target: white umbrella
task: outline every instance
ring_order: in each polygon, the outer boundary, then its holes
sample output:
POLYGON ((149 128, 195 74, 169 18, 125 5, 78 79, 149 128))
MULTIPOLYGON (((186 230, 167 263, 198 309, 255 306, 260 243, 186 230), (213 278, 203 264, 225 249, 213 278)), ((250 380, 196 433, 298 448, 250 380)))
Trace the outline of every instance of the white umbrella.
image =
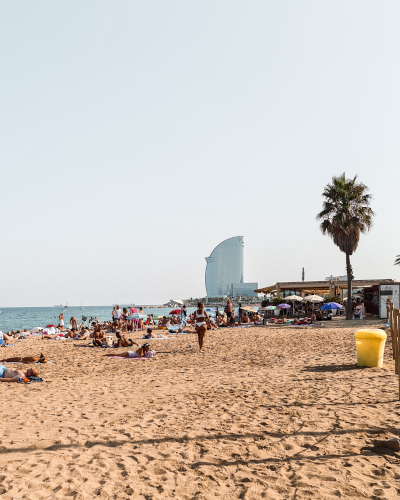
POLYGON ((324 299, 322 297, 315 295, 311 295, 304 297, 304 299, 305 301, 309 301, 313 303, 312 310, 314 310, 314 302, 323 302, 324 299))
POLYGON ((146 314, 138 313, 134 313, 126 317, 126 319, 131 320, 135 320, 142 319, 147 320, 148 316, 146 314))
POLYGON ((322 302, 324 299, 320 296, 314 295, 310 295, 303 298, 304 301, 317 302, 322 302))
POLYGON ((285 300, 291 301, 292 303, 293 310, 293 314, 295 314, 294 306, 294 302, 296 301, 301 302, 299 301, 303 301, 303 298, 297 295, 290 295, 292 296, 285 297, 285 300))

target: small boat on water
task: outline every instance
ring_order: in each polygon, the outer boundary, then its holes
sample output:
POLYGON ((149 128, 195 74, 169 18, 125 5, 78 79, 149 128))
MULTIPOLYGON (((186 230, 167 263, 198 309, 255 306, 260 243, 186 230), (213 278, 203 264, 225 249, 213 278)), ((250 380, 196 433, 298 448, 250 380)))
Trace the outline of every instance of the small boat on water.
POLYGON ((82 306, 82 298, 81 300, 81 304, 80 308, 83 312, 84 308, 82 306))

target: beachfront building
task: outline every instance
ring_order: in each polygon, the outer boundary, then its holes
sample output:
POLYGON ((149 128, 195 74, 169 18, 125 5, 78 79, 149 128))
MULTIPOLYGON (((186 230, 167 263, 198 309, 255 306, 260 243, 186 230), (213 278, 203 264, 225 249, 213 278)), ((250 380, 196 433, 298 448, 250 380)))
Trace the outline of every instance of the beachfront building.
POLYGON ((210 256, 206 258, 207 265, 205 275, 206 292, 208 297, 229 296, 256 296, 255 289, 259 285, 256 283, 243 283, 243 256, 244 240, 243 236, 237 236, 225 240, 215 247, 210 256), (240 289, 244 293, 239 293, 240 289))
POLYGON ((256 297, 257 295, 256 291, 254 290, 258 288, 258 283, 254 282, 255 283, 234 283, 233 286, 233 291, 232 296, 235 297, 256 297))
MULTIPOLYGON (((339 297, 343 301, 345 289, 347 292, 347 277, 345 276, 333 277, 333 276, 322 281, 311 281, 289 282, 279 282, 273 285, 255 290, 258 293, 268 294, 285 297, 286 296, 296 294, 302 296, 313 294, 316 294, 322 296, 326 295, 339 297)), ((352 289, 369 289, 375 285, 386 284, 391 284, 396 281, 392 279, 374 279, 370 280, 352 280, 352 289)))

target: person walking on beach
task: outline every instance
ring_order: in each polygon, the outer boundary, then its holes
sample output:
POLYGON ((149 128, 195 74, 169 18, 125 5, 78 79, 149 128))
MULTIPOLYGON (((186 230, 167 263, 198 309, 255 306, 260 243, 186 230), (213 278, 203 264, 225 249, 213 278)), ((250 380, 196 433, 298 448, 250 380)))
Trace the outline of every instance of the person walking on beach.
POLYGON ((202 351, 203 347, 205 334, 207 330, 207 326, 211 328, 211 327, 208 315, 204 308, 204 303, 199 301, 198 305, 198 309, 194 313, 193 322, 195 325, 195 329, 198 336, 198 340, 200 351, 202 351))
POLYGON ((59 325, 60 327, 64 327, 64 316, 62 311, 59 316, 59 325))

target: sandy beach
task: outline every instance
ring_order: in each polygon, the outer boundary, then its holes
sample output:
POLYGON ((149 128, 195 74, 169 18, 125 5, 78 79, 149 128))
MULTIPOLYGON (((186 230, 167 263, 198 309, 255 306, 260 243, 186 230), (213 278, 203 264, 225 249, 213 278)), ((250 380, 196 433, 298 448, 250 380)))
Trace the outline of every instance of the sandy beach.
POLYGON ((0 497, 6 499, 153 499, 333 499, 342 498, 394 499, 400 496, 400 454, 384 448, 373 448, 370 440, 400 436, 399 418, 398 379, 394 372, 390 339, 386 342, 384 369, 356 369, 354 334, 357 328, 382 325, 382 320, 358 322, 336 319, 323 327, 297 328, 267 326, 238 329, 223 329, 207 334, 205 353, 199 354, 195 335, 183 335, 175 340, 150 340, 159 354, 156 360, 104 359, 105 349, 75 348, 74 341, 43 341, 39 338, 32 338, 0 350, 1 357, 36 355, 42 351, 52 363, 38 366, 43 383, 22 384, 1 384, 0 497))

